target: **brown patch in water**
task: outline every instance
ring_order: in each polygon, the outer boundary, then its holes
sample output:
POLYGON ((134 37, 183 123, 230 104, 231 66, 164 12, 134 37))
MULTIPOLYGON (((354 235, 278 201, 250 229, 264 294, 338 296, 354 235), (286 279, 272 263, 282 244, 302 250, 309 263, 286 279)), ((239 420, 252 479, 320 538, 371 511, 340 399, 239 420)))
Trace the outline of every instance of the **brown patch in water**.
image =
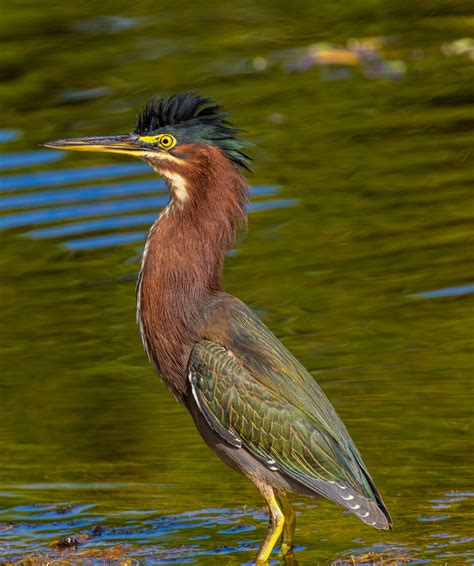
MULTIPOLYGON (((56 557, 43 553, 33 553, 26 556, 18 562, 13 563, 5 562, 1 566, 46 566, 73 566, 91 559, 98 560, 102 560, 121 566, 135 566, 139 564, 139 561, 131 558, 126 555, 126 548, 120 545, 116 545, 108 549, 86 549, 75 552, 71 552, 65 555, 65 547, 55 547, 61 550, 63 555, 56 557)), ((75 546, 69 548, 75 550, 75 546)))
POLYGON ((376 566, 396 566, 409 563, 413 558, 405 555, 395 555, 387 552, 381 553, 370 552, 359 555, 352 555, 348 558, 343 559, 333 562, 331 566, 356 566, 359 564, 370 564, 376 566))

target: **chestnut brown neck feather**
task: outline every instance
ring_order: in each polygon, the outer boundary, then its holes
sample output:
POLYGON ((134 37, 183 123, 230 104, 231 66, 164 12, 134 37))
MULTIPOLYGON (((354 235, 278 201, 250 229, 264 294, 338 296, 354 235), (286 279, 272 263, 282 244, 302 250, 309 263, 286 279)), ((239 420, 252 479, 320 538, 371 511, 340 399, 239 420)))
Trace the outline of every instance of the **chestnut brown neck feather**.
POLYGON ((167 179, 173 196, 171 202, 151 228, 146 245, 137 287, 137 314, 144 345, 151 360, 165 382, 179 399, 185 392, 187 384, 186 365, 192 346, 201 339, 199 332, 206 306, 213 294, 222 290, 221 277, 225 251, 232 245, 238 225, 246 222, 245 205, 247 200, 248 186, 236 167, 217 148, 194 144, 180 147, 180 154, 184 158, 150 164, 167 179), (171 186, 176 179, 182 180, 180 188, 171 186), (186 191, 183 199, 183 182, 186 191))

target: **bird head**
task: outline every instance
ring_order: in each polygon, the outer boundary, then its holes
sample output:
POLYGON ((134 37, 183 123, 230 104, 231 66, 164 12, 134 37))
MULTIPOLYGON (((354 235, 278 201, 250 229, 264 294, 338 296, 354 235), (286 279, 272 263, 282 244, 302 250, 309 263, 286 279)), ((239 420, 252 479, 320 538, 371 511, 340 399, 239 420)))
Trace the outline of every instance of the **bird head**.
POLYGON ((252 145, 236 137, 242 130, 235 129, 227 120, 228 115, 209 99, 201 97, 195 93, 190 92, 159 98, 154 96, 138 115, 134 131, 128 134, 74 138, 46 142, 44 146, 56 149, 117 153, 135 156, 147 162, 159 173, 169 179, 176 175, 184 177, 200 168, 204 169, 209 163, 209 151, 212 147, 234 164, 250 171, 251 160, 244 152, 245 146, 252 145))

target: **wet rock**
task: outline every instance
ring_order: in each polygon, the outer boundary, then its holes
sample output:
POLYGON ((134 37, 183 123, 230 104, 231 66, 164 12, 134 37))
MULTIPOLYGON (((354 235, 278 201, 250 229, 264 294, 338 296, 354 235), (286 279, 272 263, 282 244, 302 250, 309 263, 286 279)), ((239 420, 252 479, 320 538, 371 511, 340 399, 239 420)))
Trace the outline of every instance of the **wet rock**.
POLYGON ((79 542, 75 537, 65 536, 58 540, 51 543, 50 546, 53 549, 62 550, 71 549, 75 549, 79 546, 79 542))

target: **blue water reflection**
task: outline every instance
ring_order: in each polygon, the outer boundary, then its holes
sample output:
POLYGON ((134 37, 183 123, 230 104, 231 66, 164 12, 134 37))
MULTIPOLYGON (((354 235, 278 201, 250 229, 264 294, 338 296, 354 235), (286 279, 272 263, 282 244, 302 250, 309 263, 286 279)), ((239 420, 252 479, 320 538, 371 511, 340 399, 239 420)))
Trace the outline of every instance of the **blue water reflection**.
POLYGON ((133 243, 142 242, 146 237, 147 233, 145 230, 140 232, 130 232, 102 235, 93 237, 70 240, 64 243, 67 248, 73 250, 83 250, 114 246, 123 245, 133 243))
POLYGON ((6 143, 14 141, 20 136, 20 132, 16 130, 10 129, 1 129, 0 132, 0 143, 6 143))
MULTIPOLYGON (((0 217, 0 229, 34 228, 26 232, 27 236, 35 238, 59 238, 65 247, 72 250, 84 250, 143 242, 146 237, 146 229, 155 219, 160 209, 167 204, 169 197, 164 181, 152 174, 148 166, 142 163, 127 163, 123 164, 31 172, 2 176, 1 191, 14 194, 5 195, 0 201, 0 211, 5 212, 0 217), (109 179, 118 179, 117 182, 101 184, 97 182, 109 179), (135 175, 147 175, 139 180, 126 179, 135 175), (80 186, 69 186, 79 182, 86 183, 80 186), (49 225, 43 228, 37 227, 44 224, 49 225)), ((268 199, 264 197, 274 196, 278 191, 277 186, 261 185, 252 188, 254 200, 249 207, 249 212, 294 206, 296 199, 268 199)), ((41 151, 4 155, 5 166, 28 167, 39 164, 45 156, 51 156, 51 162, 63 157, 65 152, 41 151)))
POLYGON ((117 178, 139 174, 143 174, 150 173, 150 168, 143 163, 130 163, 130 164, 98 166, 52 170, 11 175, 2 177, 0 188, 2 192, 25 189, 25 190, 50 186, 56 186, 64 184, 72 184, 77 182, 94 181, 111 178, 117 178))
POLYGON ((66 203, 78 202, 125 196, 132 194, 149 193, 163 193, 166 189, 165 184, 156 179, 148 180, 132 181, 113 184, 83 186, 74 188, 16 194, 16 195, 2 198, 0 202, 0 209, 4 210, 8 210, 16 208, 32 208, 36 206, 54 205, 66 203))
POLYGON ((0 155, 0 170, 15 169, 15 168, 28 167, 59 161, 65 157, 64 152, 43 150, 38 150, 36 151, 32 151, 0 155))
MULTIPOLYGON (((155 178, 136 181, 130 181, 112 184, 83 186, 74 188, 16 194, 16 195, 2 198, 0 202, 0 210, 8 210, 18 208, 32 208, 36 206, 54 205, 73 202, 79 202, 92 200, 109 199, 115 197, 127 196, 131 194, 150 193, 166 193, 166 186, 164 182, 155 178)), ((254 196, 262 196, 274 194, 276 190, 274 187, 262 186, 258 186, 253 189, 254 196)))
POLYGON ((453 296, 474 293, 474 284, 466 284, 464 285, 449 287, 428 291, 415 294, 412 295, 413 298, 433 298, 453 296))
POLYGON ((168 198, 167 196, 152 197, 102 202, 86 205, 78 204, 71 206, 43 209, 37 209, 24 212, 11 214, 0 217, 0 229, 24 227, 40 224, 62 221, 66 221, 77 218, 93 216, 107 215, 149 209, 158 209, 166 205, 168 198))
MULTIPOLYGON (((156 219, 157 213, 152 214, 134 215, 117 218, 107 218, 68 225, 60 226, 49 229, 38 230, 30 232, 29 235, 45 238, 67 235, 74 233, 82 233, 109 229, 130 227, 135 226, 148 226, 156 219)), ((132 243, 138 243, 144 241, 148 231, 141 232, 124 232, 78 239, 65 241, 63 245, 72 250, 80 250, 121 245, 132 243)), ((273 200, 252 203, 249 207, 249 212, 259 211, 274 208, 284 208, 294 205, 296 201, 293 199, 277 199, 273 200)))
POLYGON ((36 238, 54 238, 71 235, 88 233, 103 230, 111 230, 115 229, 128 228, 132 226, 142 226, 151 225, 156 218, 156 212, 151 213, 139 214, 115 217, 109 217, 65 224, 48 228, 43 228, 30 231, 26 235, 36 238))

